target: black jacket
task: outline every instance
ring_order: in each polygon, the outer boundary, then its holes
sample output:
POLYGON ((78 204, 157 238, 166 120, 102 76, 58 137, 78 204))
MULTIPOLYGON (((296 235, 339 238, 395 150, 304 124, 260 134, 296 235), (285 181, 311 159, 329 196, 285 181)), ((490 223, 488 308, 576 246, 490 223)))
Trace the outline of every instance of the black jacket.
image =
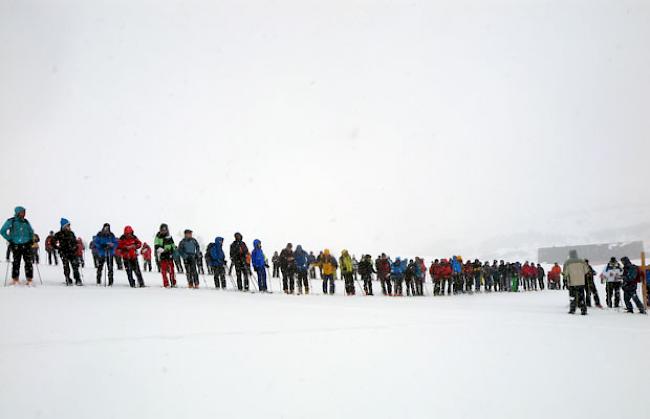
POLYGON ((54 236, 53 243, 55 248, 58 249, 61 256, 67 259, 71 259, 76 257, 76 253, 77 243, 75 234, 71 231, 63 230, 59 230, 54 236))

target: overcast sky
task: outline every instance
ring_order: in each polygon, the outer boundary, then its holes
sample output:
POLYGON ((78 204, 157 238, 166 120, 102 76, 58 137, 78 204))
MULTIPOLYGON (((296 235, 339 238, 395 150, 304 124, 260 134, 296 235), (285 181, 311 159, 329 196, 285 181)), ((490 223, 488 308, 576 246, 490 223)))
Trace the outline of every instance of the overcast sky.
POLYGON ((335 1, 0 1, 0 123, 2 191, 0 209, 9 218, 16 204, 28 207, 28 217, 43 237, 65 215, 78 235, 89 237, 108 220, 118 232, 128 223, 147 241, 165 221, 174 233, 190 227, 205 240, 241 231, 248 242, 260 237, 269 251, 289 241, 313 249, 346 247, 357 253, 386 250, 394 254, 427 254, 459 252, 496 236, 565 231, 577 234, 599 226, 572 222, 574 215, 607 209, 604 222, 622 226, 647 221, 650 191, 638 184, 649 179, 650 125, 650 1, 335 1), (634 219, 624 209, 635 208, 634 219))

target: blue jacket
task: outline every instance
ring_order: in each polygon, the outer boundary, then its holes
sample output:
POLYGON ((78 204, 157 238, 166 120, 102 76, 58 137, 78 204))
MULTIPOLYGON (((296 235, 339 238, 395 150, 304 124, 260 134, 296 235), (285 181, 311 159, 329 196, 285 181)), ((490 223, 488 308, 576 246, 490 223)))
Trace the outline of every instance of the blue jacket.
POLYGON ((200 247, 196 239, 192 238, 184 238, 179 242, 178 249, 180 255, 183 259, 187 259, 191 257, 197 257, 200 251, 200 247))
POLYGON ((452 256, 451 262, 452 272, 455 273, 462 273, 462 265, 460 261, 454 256, 453 258, 452 256))
POLYGON ((98 254, 100 257, 113 256, 118 245, 118 240, 112 232, 105 234, 101 231, 95 236, 93 241, 98 254), (112 248, 107 246, 112 243, 112 248))
POLYGON ((225 262, 225 255, 222 248, 223 242, 223 237, 216 237, 214 242, 214 246, 211 247, 210 254, 211 259, 210 261, 210 265, 216 267, 224 266, 225 262))
POLYGON ((304 251, 300 245, 298 245, 294 254, 294 260, 297 271, 303 272, 307 271, 309 267, 308 254, 304 251))
POLYGON ((254 268, 259 268, 264 269, 266 262, 264 254, 261 248, 261 242, 257 239, 253 241, 254 249, 251 255, 251 262, 254 268))
POLYGON ((404 265, 400 259, 401 258, 396 258, 395 262, 392 263, 391 268, 391 274, 397 276, 401 276, 404 274, 406 266, 404 265))
POLYGON ((21 207, 16 207, 14 217, 8 219, 3 225, 0 234, 8 241, 13 244, 24 244, 32 241, 34 232, 29 222, 25 219, 19 219, 18 214, 25 209, 21 207))

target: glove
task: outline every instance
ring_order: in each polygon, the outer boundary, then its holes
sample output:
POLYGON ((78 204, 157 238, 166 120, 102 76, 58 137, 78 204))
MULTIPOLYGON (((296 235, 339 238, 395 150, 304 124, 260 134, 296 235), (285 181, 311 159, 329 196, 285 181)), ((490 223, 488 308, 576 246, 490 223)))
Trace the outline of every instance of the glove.
POLYGON ((160 259, 161 255, 164 251, 162 248, 158 248, 156 251, 156 253, 159 259, 160 259))
POLYGON ((269 265, 267 264, 263 265, 267 268, 269 268, 269 265))

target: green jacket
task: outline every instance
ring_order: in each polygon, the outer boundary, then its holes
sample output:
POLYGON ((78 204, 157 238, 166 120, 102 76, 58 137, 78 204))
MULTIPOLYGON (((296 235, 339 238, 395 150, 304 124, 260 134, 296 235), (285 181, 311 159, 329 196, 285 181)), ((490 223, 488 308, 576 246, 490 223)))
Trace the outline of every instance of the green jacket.
POLYGON ((342 272, 343 273, 349 273, 353 272, 353 264, 352 259, 349 254, 345 249, 342 253, 341 257, 339 259, 339 265, 342 272))
POLYGON ((155 237, 154 241, 154 245, 155 253, 158 256, 159 260, 172 260, 174 251, 176 248, 173 238, 169 235, 162 237, 159 232, 155 237), (161 249, 161 251, 158 250, 161 249))

